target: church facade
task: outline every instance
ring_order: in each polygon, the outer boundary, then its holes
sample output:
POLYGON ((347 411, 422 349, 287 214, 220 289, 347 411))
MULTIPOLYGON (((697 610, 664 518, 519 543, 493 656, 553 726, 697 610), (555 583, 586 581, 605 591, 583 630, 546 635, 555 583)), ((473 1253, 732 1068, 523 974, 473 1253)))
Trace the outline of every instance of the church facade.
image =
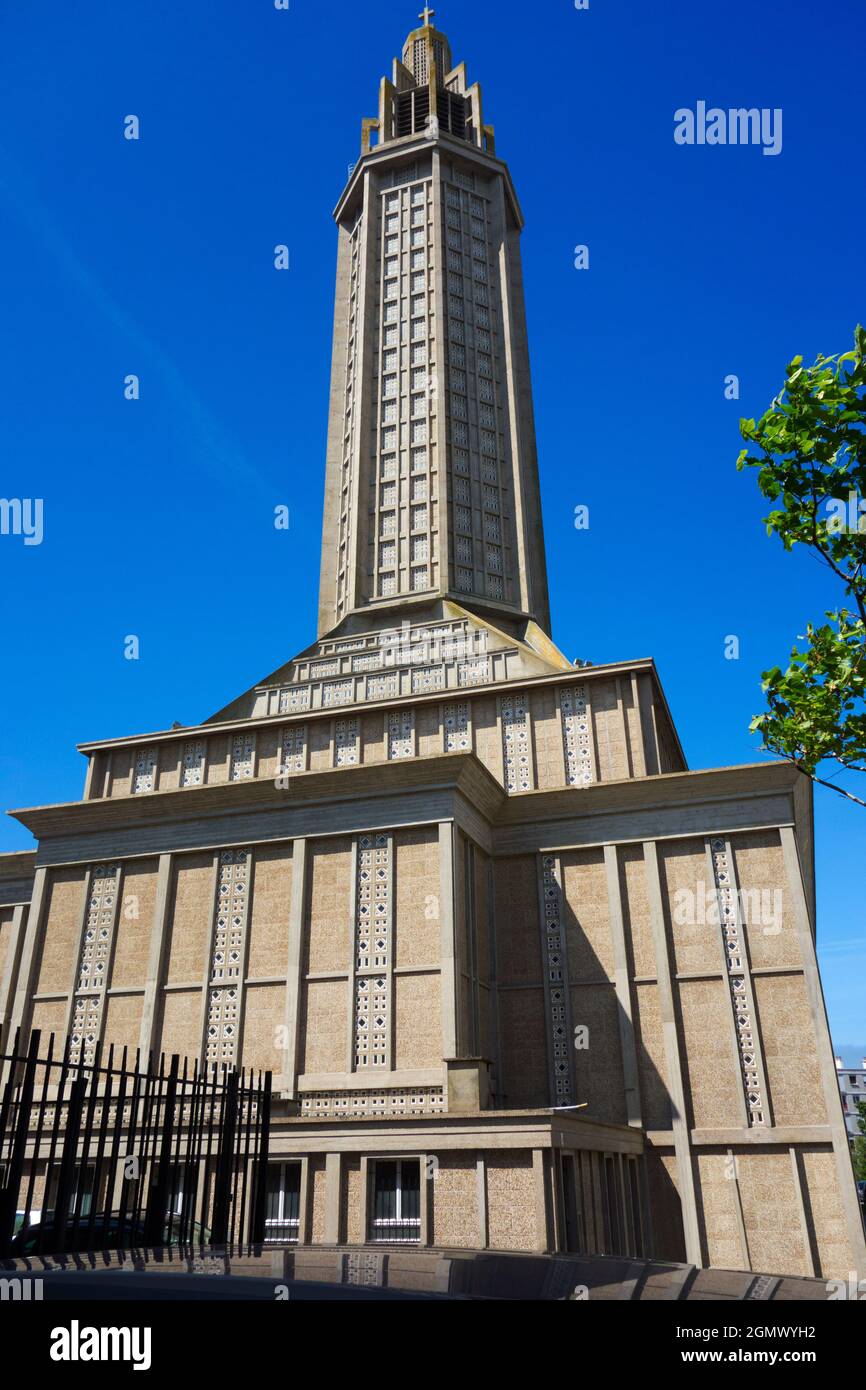
POLYGON ((308 648, 200 725, 81 745, 88 766, 81 801, 14 811, 39 844, 35 852, 0 856, 0 1024, 67 1038, 73 1059, 87 1065, 108 1044, 274 1073, 268 1231, 273 1242, 624 1254, 823 1278, 866 1277, 866 1252, 816 959, 811 783, 783 763, 689 771, 652 660, 575 668, 552 643, 520 256, 522 209, 474 86, 427 10, 380 89, 378 115, 363 123, 361 156, 337 205, 338 257, 318 635, 308 648))

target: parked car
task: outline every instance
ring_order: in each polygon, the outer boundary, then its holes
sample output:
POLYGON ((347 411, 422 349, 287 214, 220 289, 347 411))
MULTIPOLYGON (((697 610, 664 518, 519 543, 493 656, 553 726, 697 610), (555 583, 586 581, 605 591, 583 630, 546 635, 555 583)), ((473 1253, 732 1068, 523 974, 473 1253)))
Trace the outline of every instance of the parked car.
POLYGON ((866 1180, 857 1180, 857 1189, 861 1205, 866 1209, 866 1180))
MULTIPOLYGON (((136 1222, 129 1213, 123 1217, 116 1211, 107 1217, 98 1213, 94 1220, 92 1235, 89 1229, 90 1216, 82 1216, 76 1232, 74 1219, 67 1219, 64 1253, 84 1253, 122 1248, 142 1248, 146 1245, 144 1223, 140 1220, 136 1222)), ((190 1238, 181 1242, 181 1219, 174 1214, 166 1216, 160 1246, 177 1246, 181 1243, 196 1247, 210 1244, 210 1230, 197 1222, 193 1223, 190 1238)), ((41 1220, 24 1230, 19 1229, 11 1244, 11 1256, 15 1258, 39 1254, 40 1232, 44 1224, 41 1220)), ((52 1212, 45 1215, 46 1237, 45 1254, 51 1254, 53 1227, 52 1212)))

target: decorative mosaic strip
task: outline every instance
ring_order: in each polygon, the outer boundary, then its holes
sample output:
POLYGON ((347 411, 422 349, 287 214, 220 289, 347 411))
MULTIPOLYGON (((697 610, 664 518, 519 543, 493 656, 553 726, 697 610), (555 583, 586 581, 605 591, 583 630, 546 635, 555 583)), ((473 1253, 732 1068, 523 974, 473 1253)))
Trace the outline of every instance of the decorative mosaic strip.
POLYGON ((280 769, 281 773, 304 772, 306 765, 306 753, 307 731, 306 725, 293 725, 285 728, 281 731, 280 742, 280 769))
POLYGON ((306 1117, 327 1118, 364 1118, 374 1115, 407 1115, 441 1113, 445 1111, 445 1099, 442 1087, 420 1087, 411 1089, 375 1090, 335 1093, 320 1092, 305 1094, 301 1099, 301 1114, 306 1117))
POLYGON ((359 761, 359 725, 357 719, 337 721, 335 727, 335 765, 339 767, 357 765, 359 761))
POLYGON ((119 882, 119 866, 115 864, 95 866, 92 875, 87 917, 79 967, 77 989, 85 991, 104 988, 117 909, 119 882))
POLYGON ((95 1051, 101 1026, 103 995, 77 996, 74 1002, 69 1047, 69 1058, 71 1062, 83 1065, 92 1065, 95 1058, 95 1051))
POLYGON ((414 732, 415 728, 415 721, 414 710, 399 710, 389 713, 388 717, 387 740, 387 754, 389 759, 395 759, 406 758, 414 756, 415 746, 414 732))
POLYGON ((503 697, 500 701, 503 747, 505 786, 508 794, 532 790, 532 775, 528 695, 524 693, 503 697))
POLYGON ((386 674, 375 676, 368 676, 366 684, 366 695, 369 700, 376 700, 396 697, 398 693, 398 678, 396 672, 390 672, 386 674))
POLYGON ((322 688, 322 703, 325 708, 337 705, 353 703, 355 692, 354 680, 350 680, 325 684, 322 688))
POLYGON ((479 658, 458 664, 458 684, 462 687, 482 685, 490 682, 490 666, 488 658, 479 658))
POLYGON ((194 740, 184 744, 182 756, 182 764, 181 783, 182 787, 199 786, 203 784, 205 768, 206 745, 204 740, 194 740))
POLYGON ((157 760, 157 750, 153 747, 137 750, 135 757, 133 784, 133 794, 139 794, 153 792, 155 788, 157 760))
POLYGON ((469 706, 468 702, 447 703, 443 709, 444 745, 445 752, 464 751, 471 751, 471 734, 469 724, 469 706))
POLYGON ((753 1010, 745 965, 736 891, 733 884, 733 875, 725 839, 718 837, 711 840, 710 849, 727 965, 729 985, 740 1055, 741 1071, 750 1128, 766 1125, 766 1111, 754 1032, 753 1010))
POLYGON ((230 761, 230 780, 234 782, 252 778, 254 771, 255 743, 255 733, 249 732, 235 735, 232 739, 230 761))
POLYGON ((360 837, 358 843, 357 862, 355 939, 354 1064, 356 1069, 387 1067, 390 1006, 388 970, 390 960, 391 910, 391 846, 387 834, 360 837))
POLYGON ((100 1034, 107 977, 119 902, 120 868, 118 864, 98 864, 92 871, 86 921, 80 955, 69 1042, 70 1061, 88 1065, 92 1064, 100 1034))
POLYGON ((581 685, 572 688, 561 690, 560 701, 567 783, 571 786, 588 786, 594 781, 592 746, 591 713, 586 686, 581 685))
POLYGON ((542 929, 545 973, 545 992, 548 1015, 547 1021, 555 1105, 569 1105, 574 1103, 574 1090, 572 1070, 572 1036, 571 1032, 568 972, 565 945, 565 934, 562 922, 562 894, 558 864, 554 856, 545 856, 542 861, 542 891, 543 913, 542 929))
POLYGON ((412 670, 412 693, 421 693, 443 689, 445 685, 445 673, 443 665, 412 670))
POLYGON ((205 1061, 208 1066, 234 1066, 237 1062, 240 1007, 249 893, 249 855, 247 849, 221 850, 212 940, 205 1061))
POLYGON ((372 1252, 347 1252, 343 1257, 344 1263, 344 1284, 362 1287, 382 1287, 384 1280, 385 1255, 372 1252))
POLYGON ((371 653, 353 658, 352 665, 353 672, 362 673, 379 669, 382 664, 382 653, 377 651, 371 653))
POLYGON ((281 690, 279 697, 279 713, 289 713, 295 711, 310 709, 310 685, 300 685, 281 690))

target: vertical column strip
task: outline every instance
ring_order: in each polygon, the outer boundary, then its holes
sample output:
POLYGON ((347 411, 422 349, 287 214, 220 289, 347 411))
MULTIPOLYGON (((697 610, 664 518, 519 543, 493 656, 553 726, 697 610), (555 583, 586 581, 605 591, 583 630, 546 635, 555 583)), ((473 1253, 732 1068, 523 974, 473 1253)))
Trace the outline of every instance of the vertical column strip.
POLYGON ((15 986, 24 940, 28 907, 22 903, 14 906, 2 978, 0 982, 0 1028, 5 1025, 13 1007, 15 986))
POLYGON ((164 981, 168 936, 168 912, 173 866, 172 854, 161 854, 159 858, 156 893, 139 1039, 139 1048, 145 1063, 149 1053, 156 1048, 159 1023, 159 1009, 164 981))
POLYGON ((803 1191, 803 1179, 798 1152, 796 1148, 792 1146, 789 1151, 802 1240, 806 1265, 806 1274, 810 1277, 817 1277, 819 1272, 817 1268, 806 1213, 803 1191))
POLYGON ((752 1268, 751 1256, 745 1224, 739 1180, 739 1160, 734 1154, 732 1148, 727 1149, 727 1162, 734 1199, 735 1213, 741 1252, 742 1265, 745 1270, 751 1272, 752 1268))
POLYGON ((455 937, 455 839, 456 829, 451 822, 440 822, 439 828, 440 899, 439 903, 440 919, 441 998, 442 1016, 442 1046, 444 1059, 457 1058, 456 942, 455 937))
POLYGON ((563 904, 561 864, 554 855, 539 856, 538 867, 539 916, 543 965, 544 998, 548 1052, 550 1104, 554 1106, 568 1106, 574 1104, 575 1086, 573 1055, 573 1036, 568 963, 562 910, 563 904))
POLYGON ((701 1243, 697 1214, 695 1183, 687 1113, 666 926, 662 896, 656 843, 647 840, 643 845, 647 885, 656 958, 660 1009, 668 1074, 668 1085, 672 1108, 672 1126, 685 1238, 687 1260, 699 1267, 702 1263, 701 1243))
POLYGON ((303 961, 308 868, 307 839, 300 838, 293 841, 292 854, 292 883, 289 910, 286 990, 284 1017, 284 1060, 281 1092, 289 1099, 296 1099, 302 1001, 304 985, 302 969, 303 961))
POLYGON ((12 1035, 19 1027, 25 1035, 32 1016, 32 997, 38 976, 45 925, 47 904, 49 897, 48 871, 44 866, 36 869, 34 884, 21 953, 20 963, 9 1025, 12 1035))
POLYGON ((742 1088, 744 1092, 748 1127, 752 1128, 771 1127, 772 1121, 749 963, 747 937, 741 910, 731 843, 726 837, 716 836, 707 842, 722 935, 724 966, 734 1018, 742 1088))
POLYGON ((627 1123, 635 1127, 642 1128, 642 1113, 630 978, 621 897, 617 848, 612 845, 605 845, 604 852, 610 922, 613 941, 615 982, 625 1092, 627 1123))

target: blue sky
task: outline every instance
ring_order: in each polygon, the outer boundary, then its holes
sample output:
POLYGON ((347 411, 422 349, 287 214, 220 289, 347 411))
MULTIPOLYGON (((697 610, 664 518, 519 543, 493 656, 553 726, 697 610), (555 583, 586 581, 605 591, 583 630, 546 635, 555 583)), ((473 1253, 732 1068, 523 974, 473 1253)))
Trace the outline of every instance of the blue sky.
MULTIPOLYGON (((76 742, 199 721, 305 646, 314 635, 336 243, 330 215, 358 149, 361 117, 376 113, 378 81, 416 21, 417 4, 297 0, 283 13, 271 1, 70 5, 59 1, 5 10, 0 36, 8 60, 0 100, 0 218, 5 306, 0 322, 0 495, 44 498, 46 535, 40 547, 0 537, 3 649, 0 802, 19 807, 79 797, 85 769, 76 742), (291 271, 273 270, 275 244, 290 246, 291 271), (141 376, 141 400, 123 400, 126 374, 141 376), (290 507, 290 532, 273 530, 273 508, 290 507), (123 659, 125 635, 140 636, 141 660, 123 659), (140 117, 140 141, 122 138, 126 115, 140 117)), ((864 307, 862 240, 865 195, 858 143, 866 18, 859 0, 822 7, 801 0, 657 5, 549 0, 535 6, 467 0, 440 7, 438 21, 477 79, 525 212, 524 257, 555 638, 568 656, 602 661, 654 655, 692 768, 753 760, 749 718, 761 708, 760 670, 784 660, 795 637, 839 597, 815 561, 765 537, 755 479, 735 472, 739 419, 768 405, 790 357, 846 350, 864 307), (673 142, 674 111, 697 104, 783 110, 783 150, 774 158, 753 147, 680 147, 673 142), (574 270, 575 245, 590 246, 590 271, 574 270), (590 506, 590 531, 574 530, 576 505, 590 506), (723 659, 728 634, 740 637, 740 660, 723 659), (740 401, 724 399, 727 375, 740 377, 740 401)), ((820 955, 835 1041, 850 1062, 866 1051, 862 861, 866 814, 820 788, 816 793, 820 955)), ((23 826, 0 823, 0 851, 29 846, 23 826)))

